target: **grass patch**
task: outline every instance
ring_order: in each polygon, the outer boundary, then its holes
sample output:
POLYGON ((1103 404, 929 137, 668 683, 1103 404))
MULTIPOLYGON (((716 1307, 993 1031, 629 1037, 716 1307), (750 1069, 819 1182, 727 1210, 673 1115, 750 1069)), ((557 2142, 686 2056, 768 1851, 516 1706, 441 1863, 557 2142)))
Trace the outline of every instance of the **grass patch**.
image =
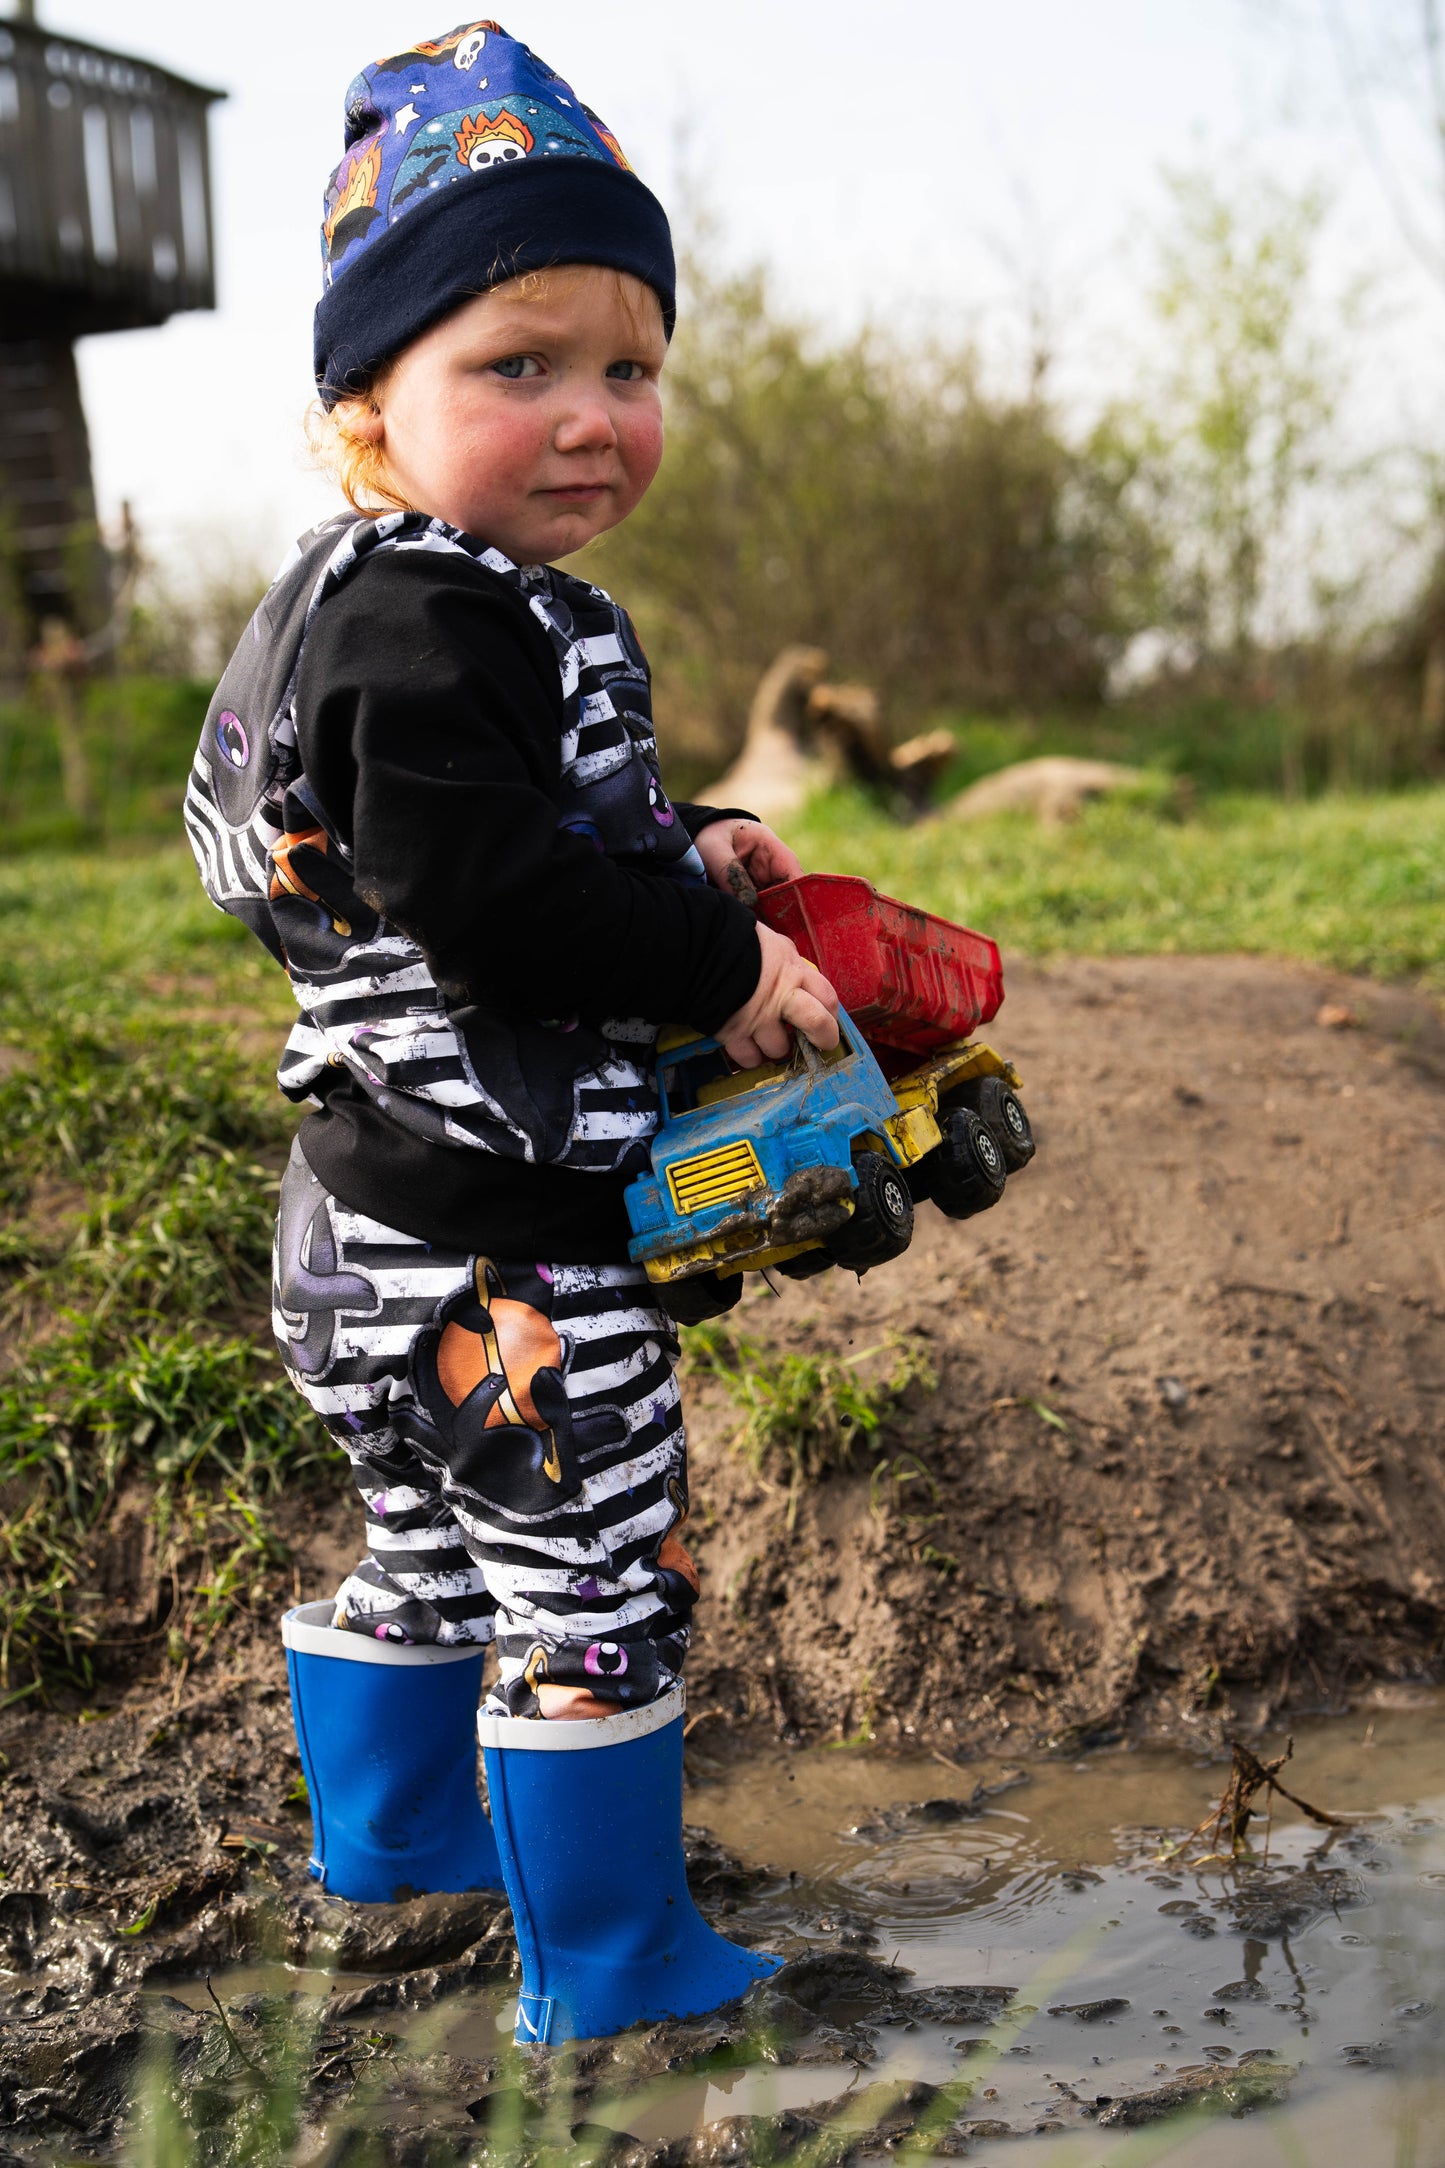
POLYGON ((788 1486, 790 1528, 802 1490, 834 1473, 855 1467, 861 1453, 873 1457, 881 1447, 883 1429, 897 1413, 910 1386, 932 1391, 936 1380, 923 1342, 894 1334, 876 1346, 846 1357, 773 1351, 717 1321, 692 1328, 685 1335, 686 1365, 695 1375, 717 1378, 742 1415, 733 1446, 756 1472, 788 1486))
POLYGON ((1199 796, 1280 795, 1291 800, 1335 790, 1380 791, 1428 780, 1439 773, 1416 715, 1374 689, 1349 690, 1335 684, 1322 697, 1252 706, 1215 696, 1180 694, 1173 699, 1141 698, 1091 710, 1023 715, 941 713, 935 720, 954 732, 957 753, 940 780, 939 800, 1016 761, 1056 754, 1117 761, 1187 781, 1199 796))
POLYGON ((261 1596, 284 1557, 266 1510, 284 1481, 328 1457, 329 1442, 285 1378, 265 1331, 272 1217, 292 1121, 260 1064, 241 1050, 254 1025, 274 1047, 284 1018, 230 925, 192 894, 188 862, 177 853, 157 862, 34 860, 0 870, 0 1036, 8 1069, 1 1082, 0 1319, 9 1353, 0 1400, 0 1697, 24 1694, 59 1676, 90 1688, 103 1646, 165 1637, 177 1662, 198 1654, 240 1604, 261 1596))

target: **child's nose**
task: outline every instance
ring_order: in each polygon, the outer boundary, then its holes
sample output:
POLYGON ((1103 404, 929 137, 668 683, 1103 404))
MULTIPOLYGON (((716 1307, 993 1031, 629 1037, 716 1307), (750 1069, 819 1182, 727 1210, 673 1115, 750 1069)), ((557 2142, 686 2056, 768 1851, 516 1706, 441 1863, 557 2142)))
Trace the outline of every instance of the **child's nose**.
POLYGON ((558 451, 602 449, 609 448, 616 443, 616 432, 608 403, 601 395, 575 397, 559 422, 554 439, 558 451))

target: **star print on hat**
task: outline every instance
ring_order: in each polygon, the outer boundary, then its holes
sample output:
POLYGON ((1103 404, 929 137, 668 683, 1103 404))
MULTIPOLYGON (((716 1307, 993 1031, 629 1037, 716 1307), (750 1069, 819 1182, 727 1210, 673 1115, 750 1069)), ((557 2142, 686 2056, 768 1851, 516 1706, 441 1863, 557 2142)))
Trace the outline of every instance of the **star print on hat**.
POLYGON ((321 234, 325 291, 317 312, 316 367, 324 401, 362 387, 379 365, 463 299, 522 271, 568 262, 599 263, 632 273, 657 290, 671 331, 675 274, 666 214, 630 168, 616 138, 558 74, 493 21, 482 19, 373 63, 354 79, 346 95, 344 153, 327 187, 321 234))

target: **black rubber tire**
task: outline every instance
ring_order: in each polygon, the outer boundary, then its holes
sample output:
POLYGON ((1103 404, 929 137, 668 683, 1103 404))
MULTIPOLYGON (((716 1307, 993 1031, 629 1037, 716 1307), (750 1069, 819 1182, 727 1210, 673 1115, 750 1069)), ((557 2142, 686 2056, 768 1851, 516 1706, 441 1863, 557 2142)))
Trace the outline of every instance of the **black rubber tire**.
POLYGON ((937 1207, 952 1219, 966 1219, 996 1205, 1004 1193, 1007 1169, 1002 1150, 981 1115, 970 1108, 959 1107, 945 1113, 941 1124, 942 1141, 925 1163, 931 1166, 930 1194, 937 1207))
POLYGON ((905 1176, 881 1153, 865 1149, 854 1162, 858 1182, 852 1218, 828 1241, 828 1252, 835 1264, 859 1274, 904 1253, 912 1240, 914 1218, 913 1200, 905 1176))
MULTIPOLYGON (((932 1198, 934 1165, 938 1156, 936 1149, 907 1168, 904 1177, 916 1206, 932 1198)), ((947 1118, 940 1112, 940 1122, 947 1118)))
POLYGON ((1017 1172, 1035 1156, 1036 1144, 1027 1114, 1019 1097, 1000 1076, 988 1076, 966 1084, 948 1104, 969 1107, 981 1117, 1002 1153, 1007 1172, 1017 1172))
POLYGON ((742 1296, 743 1277, 741 1273, 722 1278, 713 1270, 660 1284, 656 1290, 657 1304, 679 1325, 695 1325, 725 1314, 733 1308, 742 1296))
POLYGON ((788 1279, 805 1280, 832 1269, 834 1261, 825 1248, 814 1248, 782 1261, 774 1268, 788 1279))

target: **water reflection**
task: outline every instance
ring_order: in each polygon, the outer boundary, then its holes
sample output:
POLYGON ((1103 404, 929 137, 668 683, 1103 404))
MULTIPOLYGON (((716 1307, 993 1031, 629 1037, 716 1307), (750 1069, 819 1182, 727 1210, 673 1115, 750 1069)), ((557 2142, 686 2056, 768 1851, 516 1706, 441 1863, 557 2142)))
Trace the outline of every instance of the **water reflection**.
MULTIPOLYGON (((1345 1829, 1324 1833, 1287 1809, 1268 1831, 1270 1869, 1265 1873, 1171 1854, 1181 1831, 1195 1827, 1223 1786, 1226 1763, 1171 1754, 1123 1753, 1030 1768, 1028 1785, 978 1799, 976 1789, 1007 1774, 802 1753, 742 1772, 704 1771, 688 1811, 736 1849, 768 1857, 841 1895, 922 1983, 1008 1982, 1036 2009, 978 2086, 977 2113, 1011 2135, 1006 2146, 979 2133, 971 2159, 1092 2167, 1115 2157, 1100 2125, 1088 2140, 1063 2133, 1127 2094, 1200 2081, 1210 2072, 1297 2067, 1287 2107, 1170 2142, 1169 2156, 1206 2168, 1292 2160, 1326 2168, 1445 2162, 1445 2105, 1436 2088, 1445 2053, 1438 2003, 1445 2002, 1445 1743, 1441 1698, 1414 1689, 1377 1698, 1360 1719, 1302 1729, 1291 1770, 1292 1788, 1353 1818, 1345 1829)), ((943 2083, 968 2070, 968 2052, 946 2029, 921 2026, 884 2044, 883 2061, 868 2074, 943 2083)), ((783 2103, 770 2076, 743 2073, 708 2113, 764 2112, 783 2103)), ((842 2088, 813 2072, 810 2101, 842 2088)), ((805 2104, 791 2081, 788 2105, 805 2104)))

